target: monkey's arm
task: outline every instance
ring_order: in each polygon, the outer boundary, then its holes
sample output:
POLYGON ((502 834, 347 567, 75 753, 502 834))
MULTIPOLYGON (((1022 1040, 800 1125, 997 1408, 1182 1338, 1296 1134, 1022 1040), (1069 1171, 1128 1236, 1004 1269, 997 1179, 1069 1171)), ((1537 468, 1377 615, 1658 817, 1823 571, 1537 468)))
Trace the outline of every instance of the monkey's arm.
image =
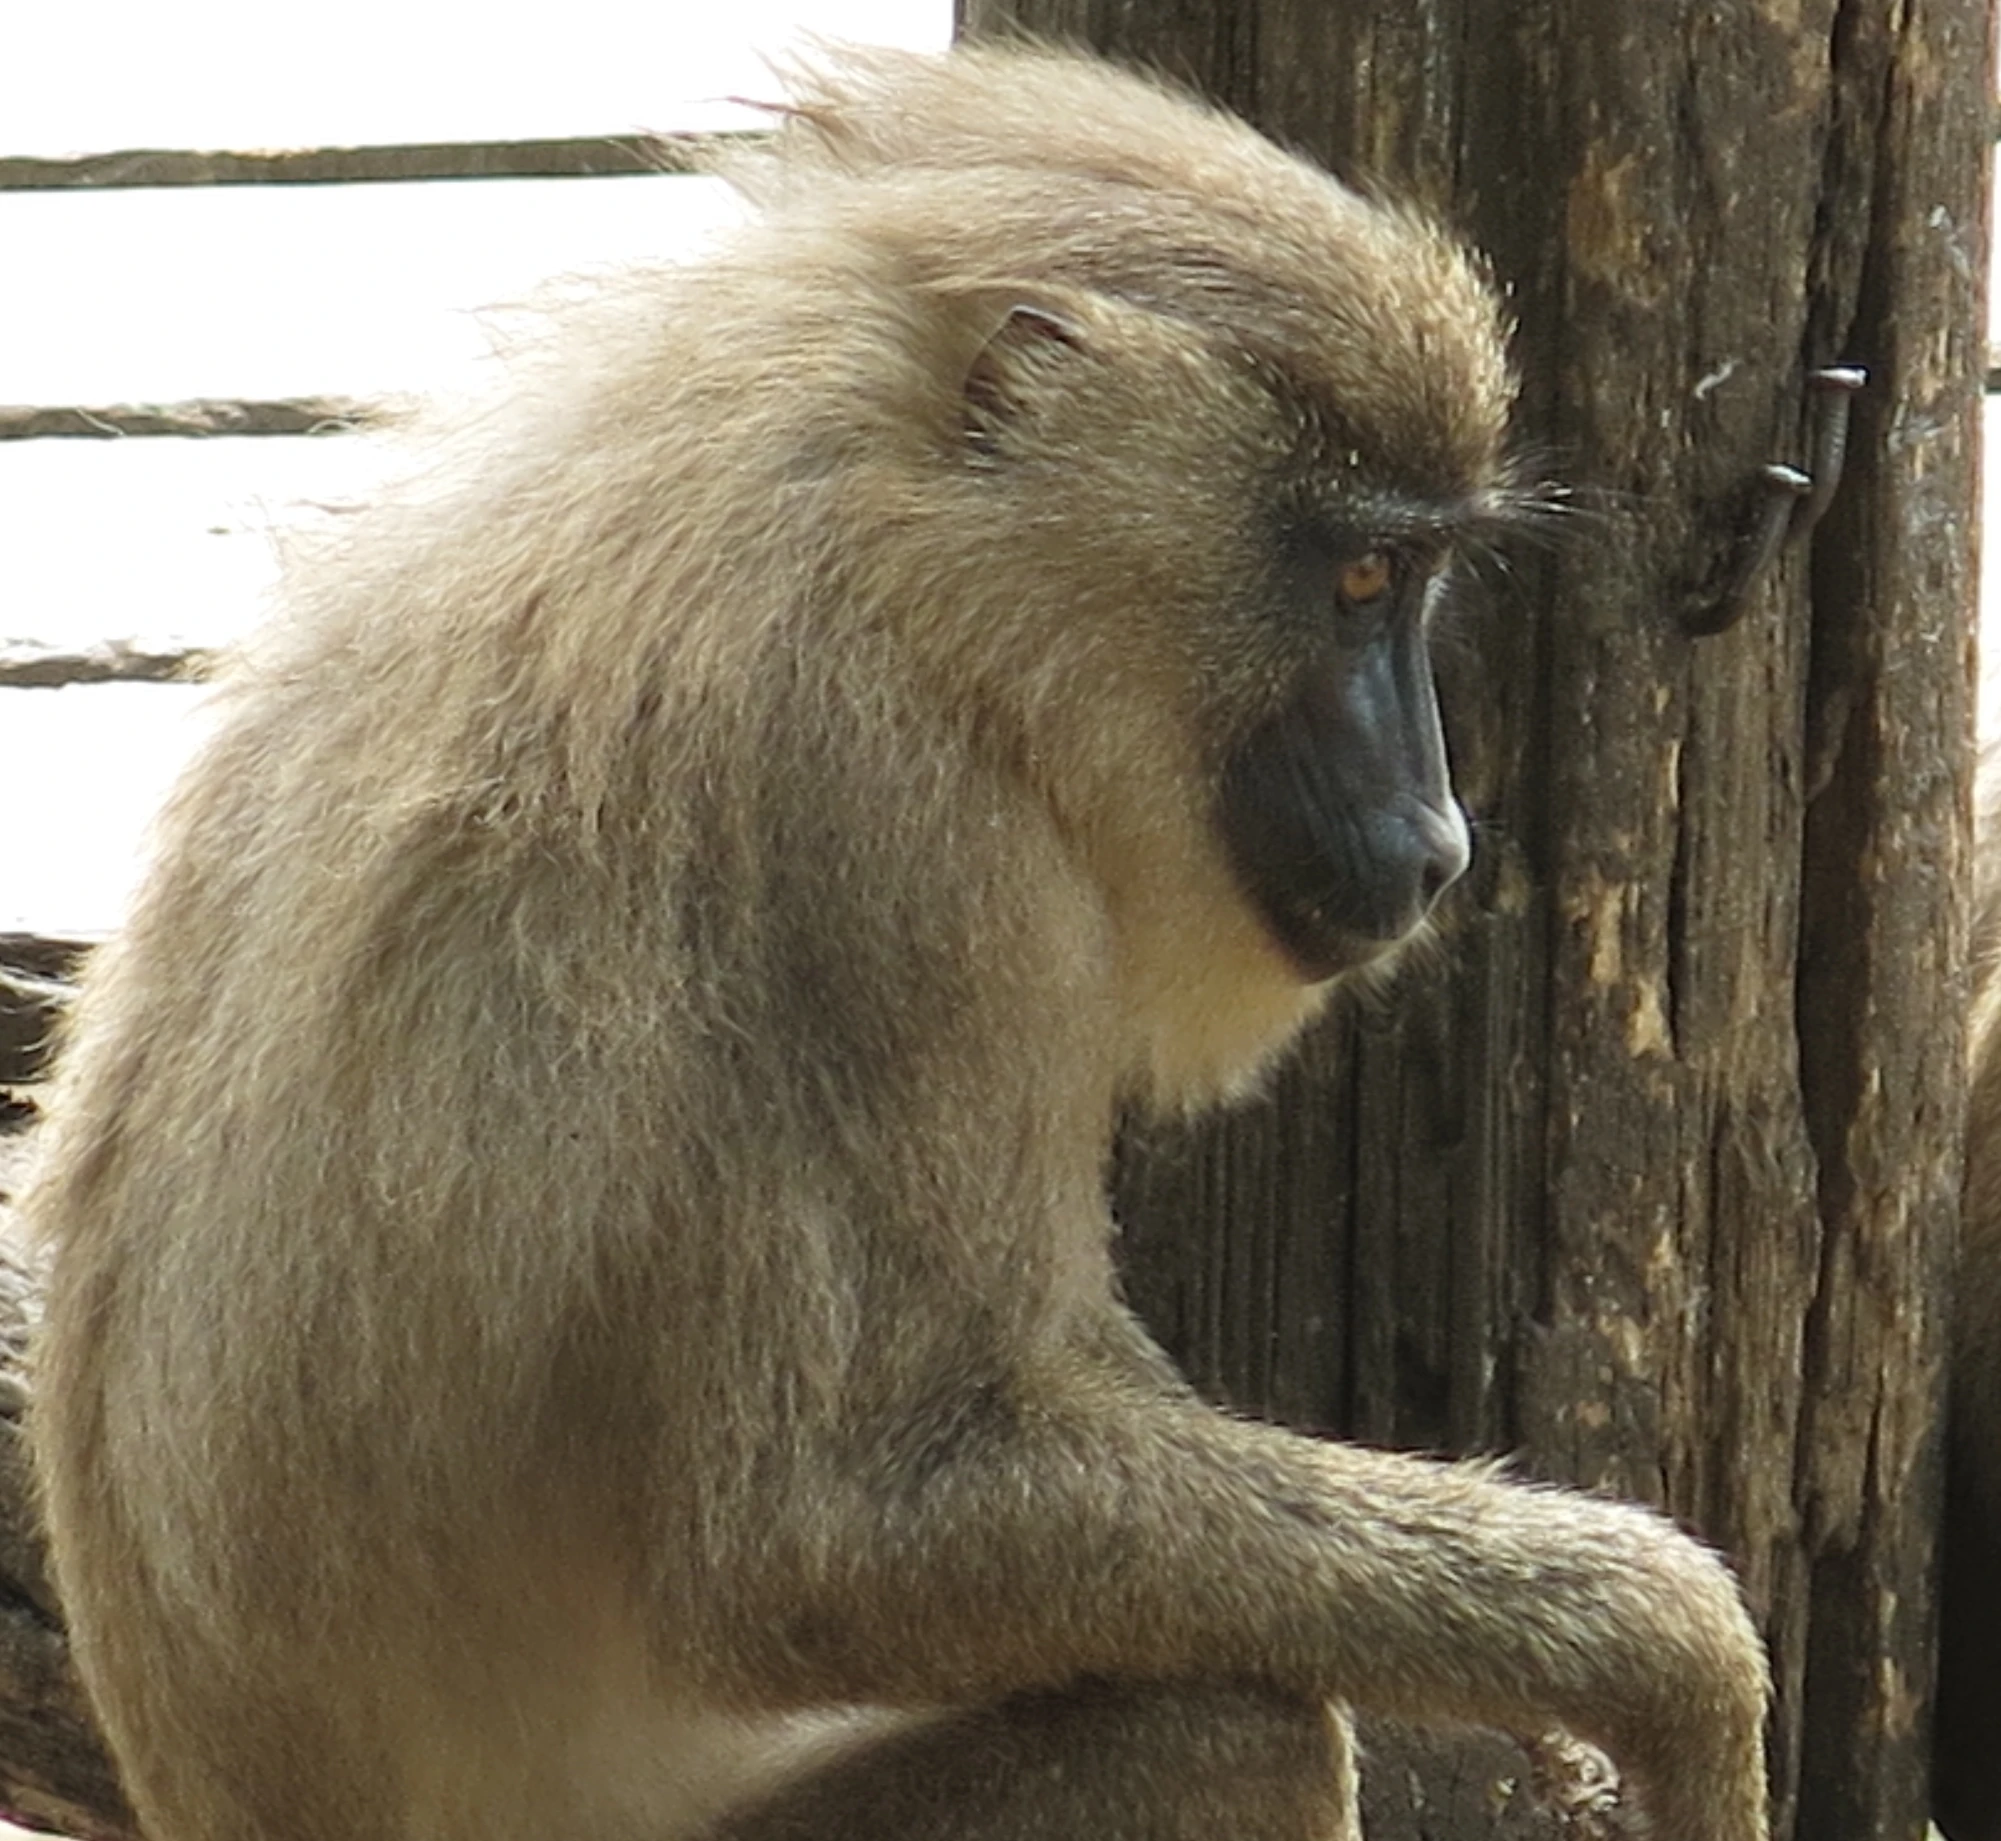
POLYGON ((829 1589, 771 1626, 784 1650, 767 1660, 833 1698, 953 1701, 1084 1676, 1253 1678, 1389 1714, 1529 1731, 1557 1723, 1613 1754, 1662 1841, 1756 1841, 1764 1834, 1762 1724, 1767 1687, 1761 1647, 1722 1565, 1658 1517, 1635 1507, 1499 1481, 1489 1470, 1329 1444, 1232 1419, 1191 1400, 1072 1370, 1042 1388, 1025 1384, 1007 1412, 936 1453, 877 1478, 860 1509, 868 1523, 834 1555, 829 1589))

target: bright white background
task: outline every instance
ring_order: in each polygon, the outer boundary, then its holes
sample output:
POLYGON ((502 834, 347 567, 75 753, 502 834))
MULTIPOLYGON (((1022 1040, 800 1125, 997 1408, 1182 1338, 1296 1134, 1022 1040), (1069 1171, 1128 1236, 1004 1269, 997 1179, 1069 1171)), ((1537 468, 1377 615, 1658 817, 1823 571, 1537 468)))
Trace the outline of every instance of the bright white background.
MULTIPOLYGON (((0 403, 105 405, 186 398, 435 392, 472 387, 508 313, 548 279, 630 259, 689 252, 730 207, 713 181, 661 178, 0 193, 0 403)), ((776 94, 766 63, 809 35, 937 49, 950 41, 950 0, 567 0, 563 7, 499 8, 480 0, 356 0, 314 9, 254 0, 107 0, 71 6, 0 0, 0 155, 63 155, 151 147, 226 149, 557 137, 761 125, 724 98, 776 94)), ((0 654, 105 638, 224 643, 255 618, 277 571, 271 533, 364 490, 385 463, 375 442, 347 438, 0 442, 0 654)), ((139 862, 148 817, 200 730, 198 688, 127 684, 0 692, 0 928, 94 938, 114 925, 139 862)))
POLYGON ((950 40, 950 0, 568 0, 562 5, 512 8, 481 0, 343 0, 339 6, 306 7, 265 0, 104 0, 70 5, 12 0, 0 11, 0 61, 8 72, 0 101, 0 153, 49 155, 153 147, 241 150, 350 144, 555 137, 743 124, 717 105, 727 96, 771 93, 761 54, 781 53, 803 34, 936 49, 950 40))
MULTIPOLYGON (((668 178, 0 194, 0 403, 104 404, 184 398, 448 391, 473 386, 508 313, 550 277, 693 248, 730 207, 712 181, 668 178)), ((723 98, 774 93, 764 56, 782 55, 806 34, 932 48, 949 40, 950 0, 568 0, 561 8, 510 9, 479 0, 356 0, 314 9, 254 0, 101 0, 86 6, 0 0, 0 155, 102 152, 144 146, 222 149, 571 136, 755 124, 723 98)), ((223 643, 254 619, 277 572, 271 533, 366 491, 385 463, 375 441, 0 441, 0 652, 109 638, 223 643)), ((0 929, 95 937, 116 924, 158 797, 200 732, 196 688, 112 685, 0 692, 0 929)), ((1988 470, 1989 520, 2001 506, 2001 453, 1988 470)), ((1982 726, 2001 733, 2001 701, 1982 726)))

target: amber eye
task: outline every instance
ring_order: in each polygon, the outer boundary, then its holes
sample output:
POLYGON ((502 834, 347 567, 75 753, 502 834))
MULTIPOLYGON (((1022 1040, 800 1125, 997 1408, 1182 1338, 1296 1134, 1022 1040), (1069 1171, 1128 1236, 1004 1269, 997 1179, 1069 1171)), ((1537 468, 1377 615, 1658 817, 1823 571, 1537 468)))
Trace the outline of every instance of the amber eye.
POLYGON ((1364 606, 1375 601, 1389 589, 1394 579, 1394 567, 1389 554, 1381 550, 1370 550, 1348 560, 1340 566, 1337 577, 1337 591, 1342 601, 1351 606, 1364 606))

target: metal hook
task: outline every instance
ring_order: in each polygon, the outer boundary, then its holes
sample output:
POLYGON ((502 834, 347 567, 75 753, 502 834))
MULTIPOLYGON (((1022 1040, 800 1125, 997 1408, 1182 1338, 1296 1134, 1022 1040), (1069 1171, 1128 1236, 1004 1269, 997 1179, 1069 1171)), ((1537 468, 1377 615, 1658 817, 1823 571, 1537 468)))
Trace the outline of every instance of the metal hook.
POLYGON ((1809 503, 1814 481, 1802 470, 1780 463, 1769 463, 1760 470, 1761 487, 1751 515, 1737 545, 1722 591, 1706 605, 1698 602, 1683 612, 1682 629, 1692 637, 1713 636, 1736 624, 1747 611, 1760 580, 1778 556, 1802 507, 1809 503))
POLYGON ((1695 602, 1683 610, 1681 624, 1685 633, 1698 638, 1723 632, 1741 620, 1755 596, 1758 585, 1788 541, 1802 539, 1822 517, 1838 491, 1844 469, 1852 400, 1867 383, 1867 371, 1857 365, 1838 365, 1816 369, 1807 375, 1809 472, 1778 462, 1760 468, 1761 486, 1733 554, 1722 589, 1713 600, 1695 602))
POLYGON ((1792 535, 1804 536, 1821 518, 1838 491, 1844 469, 1852 401, 1867 382, 1867 371, 1858 366, 1842 365, 1814 370, 1806 379, 1813 398, 1809 421, 1811 444, 1808 467, 1812 482, 1811 495, 1796 510, 1792 535))

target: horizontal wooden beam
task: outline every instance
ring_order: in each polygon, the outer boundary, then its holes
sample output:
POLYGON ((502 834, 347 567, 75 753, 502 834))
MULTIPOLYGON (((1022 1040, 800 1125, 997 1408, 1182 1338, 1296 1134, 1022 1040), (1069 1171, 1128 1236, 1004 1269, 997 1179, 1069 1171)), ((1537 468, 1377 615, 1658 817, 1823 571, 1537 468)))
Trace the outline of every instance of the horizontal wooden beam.
POLYGON ((141 436, 175 436, 186 437, 338 434, 396 419, 397 405, 390 401, 332 397, 307 397, 291 399, 189 399, 165 404, 126 404, 97 407, 65 405, 0 406, 0 441, 31 439, 116 439, 141 436))
POLYGON ((216 656, 214 649, 192 646, 151 648, 123 640, 107 640, 81 648, 44 648, 32 642, 0 642, 0 688, 20 689, 123 682, 192 683, 205 681, 214 671, 216 656))
POLYGON ((501 178, 639 176, 703 171, 715 148, 762 137, 753 133, 600 136, 487 143, 425 143, 244 152, 138 149, 64 158, 0 157, 0 191, 276 184, 344 184, 501 178))

